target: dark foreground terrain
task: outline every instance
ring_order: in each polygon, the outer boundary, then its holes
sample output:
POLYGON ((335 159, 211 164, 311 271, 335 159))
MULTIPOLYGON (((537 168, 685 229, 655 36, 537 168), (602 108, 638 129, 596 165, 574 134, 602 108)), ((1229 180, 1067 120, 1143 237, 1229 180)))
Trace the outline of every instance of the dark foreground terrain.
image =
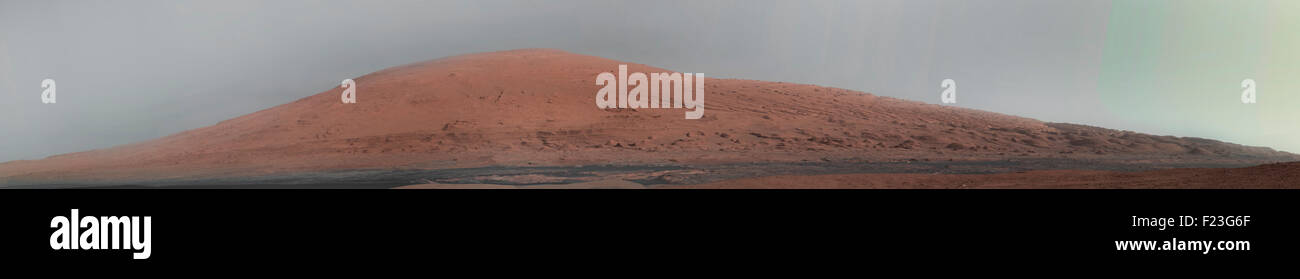
POLYGON ((9 188, 200 189, 372 189, 397 188, 699 188, 1166 188, 1297 188, 1299 163, 1283 163, 1249 167, 1225 164, 1162 164, 1040 159, 998 161, 932 161, 912 160, 893 162, 846 161, 842 162, 756 163, 691 166, 657 165, 602 165, 567 167, 491 167, 426 170, 368 170, 337 172, 321 172, 241 178, 142 181, 134 184, 58 184, 13 186, 9 188))

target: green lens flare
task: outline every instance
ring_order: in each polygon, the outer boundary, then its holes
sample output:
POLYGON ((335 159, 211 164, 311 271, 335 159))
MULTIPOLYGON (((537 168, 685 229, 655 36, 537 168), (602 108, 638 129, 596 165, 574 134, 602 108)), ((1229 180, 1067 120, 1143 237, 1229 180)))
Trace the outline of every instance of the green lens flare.
POLYGON ((1212 138, 1249 145, 1260 145, 1293 152, 1300 152, 1300 83, 1300 54, 1300 1, 1117 1, 1112 4, 1098 80, 1098 93, 1108 113, 1131 122, 1127 125, 1156 133, 1212 138), (1255 79, 1258 104, 1242 104, 1243 79, 1255 79))

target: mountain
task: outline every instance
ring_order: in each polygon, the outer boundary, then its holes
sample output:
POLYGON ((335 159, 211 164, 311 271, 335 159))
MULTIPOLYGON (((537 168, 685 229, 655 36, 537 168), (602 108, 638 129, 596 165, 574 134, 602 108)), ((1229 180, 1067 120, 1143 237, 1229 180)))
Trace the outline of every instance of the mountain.
MULTIPOLYGON (((689 167, 699 177, 712 171, 709 166, 728 166, 732 171, 716 178, 698 178, 694 182, 763 175, 734 166, 749 164, 755 169, 790 169, 801 164, 827 164, 823 172, 877 171, 874 164, 956 162, 969 174, 1021 169, 1099 169, 1138 170, 1180 167, 1244 166, 1300 160, 1295 154, 1204 139, 1159 136, 1080 125, 1045 122, 1003 114, 882 97, 856 91, 811 85, 736 79, 705 78, 705 113, 701 119, 684 119, 685 109, 598 109, 594 103, 599 73, 618 73, 618 65, 628 65, 629 72, 656 73, 670 71, 645 65, 545 49, 527 49, 455 56, 386 69, 356 78, 357 104, 342 104, 338 87, 288 103, 204 127, 148 141, 110 148, 0 164, 0 185, 113 184, 280 183, 342 179, 362 182, 377 171, 430 171, 463 169, 500 170, 535 168, 567 168, 597 165, 618 166, 653 166, 664 171, 689 167), (998 168, 974 169, 986 162, 1000 162, 998 168)), ((555 181, 510 180, 523 184, 555 181)), ((660 179, 664 184, 685 183, 660 179)))

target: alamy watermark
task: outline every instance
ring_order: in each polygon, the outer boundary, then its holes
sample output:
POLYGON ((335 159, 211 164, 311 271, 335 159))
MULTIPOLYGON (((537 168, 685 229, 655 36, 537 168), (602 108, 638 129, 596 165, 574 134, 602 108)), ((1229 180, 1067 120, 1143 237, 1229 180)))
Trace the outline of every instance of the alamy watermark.
POLYGON ((79 209, 70 209, 70 216, 54 216, 50 222, 50 228, 55 228, 49 240, 49 246, 54 250, 96 250, 119 249, 134 250, 133 259, 148 259, 151 255, 151 216, 79 216, 79 209))
POLYGON ((347 104, 351 103, 353 104, 357 102, 356 92, 357 90, 355 81, 352 79, 346 79, 342 81, 340 85, 343 89, 341 96, 342 103, 347 104))
POLYGON ((47 78, 42 81, 41 86, 43 89, 41 96, 41 100, 43 104, 52 104, 56 103, 56 84, 55 80, 47 78))
POLYGON ((629 74, 626 65, 619 65, 619 71, 617 76, 607 72, 598 74, 596 78, 596 85, 604 86, 596 93, 596 106, 601 109, 622 108, 685 108, 694 110, 685 112, 685 119, 700 119, 704 113, 704 74, 700 73, 693 74, 687 73, 654 73, 646 74, 638 72, 629 74), (629 82, 635 86, 629 90, 629 82))
POLYGON ((1242 80, 1241 85, 1243 89, 1241 96, 1241 100, 1243 104, 1255 104, 1257 101, 1256 88, 1256 84, 1255 80, 1249 78, 1242 80))
POLYGON ((956 91, 957 89, 955 80, 951 79, 945 79, 941 82, 940 86, 942 90, 941 93, 941 102, 945 104, 955 104, 957 101, 956 91))

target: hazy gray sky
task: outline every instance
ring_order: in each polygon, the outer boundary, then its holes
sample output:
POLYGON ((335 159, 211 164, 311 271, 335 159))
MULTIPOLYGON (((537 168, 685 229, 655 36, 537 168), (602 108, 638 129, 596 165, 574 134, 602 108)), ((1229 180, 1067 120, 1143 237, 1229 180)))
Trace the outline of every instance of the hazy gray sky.
MULTIPOLYGON (((1107 112, 1125 102, 1097 90, 1116 86, 1103 71, 1131 60, 1113 61, 1129 45, 1108 37, 1108 29, 1146 26, 1142 22, 1116 21, 1116 2, 1080 0, 708 1, 285 1, 1 1, 0 13, 0 160, 37 159, 50 155, 101 148, 160 137, 282 104, 338 86, 339 80, 398 65, 458 54, 524 48, 552 48, 721 77, 796 82, 839 87, 931 103, 939 103, 940 81, 949 77, 958 81, 958 105, 1058 122, 1070 122, 1180 136, 1199 136, 1300 151, 1281 142, 1300 142, 1296 125, 1269 128, 1276 135, 1280 128, 1283 141, 1268 140, 1264 135, 1191 121, 1167 125, 1160 117, 1182 111, 1193 115, 1206 108, 1166 107, 1154 102, 1151 116, 1107 112), (57 80, 58 104, 40 103, 41 79, 57 80)), ((1217 8, 1225 3, 1197 1, 1127 3, 1123 15, 1140 18, 1149 11, 1179 14, 1180 5, 1217 8)), ((1246 1, 1254 10, 1223 9, 1228 17, 1297 6, 1271 1, 1246 1)), ((1221 90, 1231 107, 1241 76, 1231 74, 1221 90)), ((1277 41, 1247 43, 1262 47, 1293 46, 1296 31, 1277 41)), ((1240 32, 1218 35, 1229 41, 1240 32)), ((1261 30, 1277 36, 1288 30, 1261 30)), ((1179 30, 1177 25, 1164 25, 1165 30, 1179 30)))

